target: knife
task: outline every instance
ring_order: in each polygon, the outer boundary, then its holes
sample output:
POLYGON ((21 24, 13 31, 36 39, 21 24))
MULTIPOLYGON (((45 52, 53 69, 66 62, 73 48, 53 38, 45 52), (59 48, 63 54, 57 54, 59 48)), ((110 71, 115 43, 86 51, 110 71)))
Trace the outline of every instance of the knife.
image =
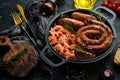
POLYGON ((20 4, 16 4, 17 7, 19 11, 26 23, 28 23, 28 21, 25 15, 24 10, 20 4))
POLYGON ((28 28, 31 33, 31 34, 37 43, 38 43, 39 47, 42 47, 42 42, 38 39, 37 38, 35 35, 35 34, 31 28, 25 15, 23 7, 19 4, 16 4, 17 7, 25 22, 28 26, 28 28))

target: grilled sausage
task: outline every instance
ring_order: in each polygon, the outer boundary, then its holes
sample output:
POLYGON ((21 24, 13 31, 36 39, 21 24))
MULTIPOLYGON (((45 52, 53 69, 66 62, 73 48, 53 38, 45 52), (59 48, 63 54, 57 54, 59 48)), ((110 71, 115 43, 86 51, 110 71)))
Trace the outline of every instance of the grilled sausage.
POLYGON ((77 30, 85 25, 82 21, 74 20, 76 19, 66 18, 61 18, 58 22, 58 24, 64 26, 69 25, 73 27, 75 31, 76 30, 77 30))
POLYGON ((81 46, 89 51, 89 52, 94 53, 96 54, 101 52, 105 50, 109 47, 112 42, 113 38, 112 30, 107 26, 103 23, 95 20, 90 21, 94 23, 93 24, 86 26, 83 27, 79 29, 77 33, 76 34, 76 42, 81 46))
POLYGON ((96 18, 92 15, 87 14, 79 12, 73 12, 71 16, 73 19, 79 20, 84 22, 85 20, 90 19, 96 20, 96 18))

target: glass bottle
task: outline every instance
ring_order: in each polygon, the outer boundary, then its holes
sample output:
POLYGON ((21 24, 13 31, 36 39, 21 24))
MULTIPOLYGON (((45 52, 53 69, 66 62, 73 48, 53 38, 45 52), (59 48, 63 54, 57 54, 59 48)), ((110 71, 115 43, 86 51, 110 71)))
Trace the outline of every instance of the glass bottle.
POLYGON ((96 0, 74 0, 74 6, 76 9, 80 9, 78 8, 82 9, 86 9, 90 10, 93 9, 96 2, 96 0))

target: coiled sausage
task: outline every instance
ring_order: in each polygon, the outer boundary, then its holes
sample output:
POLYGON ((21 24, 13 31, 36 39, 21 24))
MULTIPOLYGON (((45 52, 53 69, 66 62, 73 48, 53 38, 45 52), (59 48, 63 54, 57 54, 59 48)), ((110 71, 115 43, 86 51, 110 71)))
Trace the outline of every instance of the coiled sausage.
POLYGON ((79 45, 88 50, 88 52, 95 53, 99 53, 105 50, 109 47, 112 42, 113 38, 112 30, 107 26, 103 23, 95 20, 91 20, 91 23, 93 24, 85 26, 80 28, 76 34, 76 41, 79 45))

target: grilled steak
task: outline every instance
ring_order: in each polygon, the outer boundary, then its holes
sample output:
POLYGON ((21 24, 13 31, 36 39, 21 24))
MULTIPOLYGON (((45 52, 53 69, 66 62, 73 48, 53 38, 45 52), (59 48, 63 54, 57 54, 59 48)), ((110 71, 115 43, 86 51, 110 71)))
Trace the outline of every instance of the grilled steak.
POLYGON ((20 77, 25 77, 30 71, 32 69, 37 65, 38 61, 38 57, 35 52, 31 46, 25 43, 15 43, 17 44, 13 44, 13 45, 8 52, 4 55, 2 59, 5 64, 6 64, 6 68, 7 72, 13 76, 20 77))

